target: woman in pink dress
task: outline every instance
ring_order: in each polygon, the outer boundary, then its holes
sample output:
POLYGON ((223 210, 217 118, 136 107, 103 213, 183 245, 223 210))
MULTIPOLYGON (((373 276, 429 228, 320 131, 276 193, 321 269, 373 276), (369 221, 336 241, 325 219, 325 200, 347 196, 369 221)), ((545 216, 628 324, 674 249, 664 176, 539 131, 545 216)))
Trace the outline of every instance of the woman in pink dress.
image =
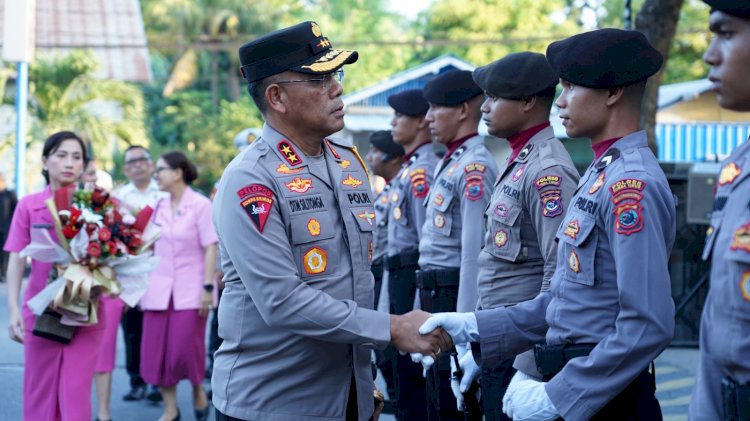
POLYGON ((141 375, 147 383, 159 385, 164 401, 164 412, 160 420, 165 421, 180 419, 176 401, 176 385, 180 380, 188 379, 193 387, 193 400, 196 419, 206 420, 209 412, 209 403, 202 385, 206 358, 205 333, 207 316, 214 303, 213 285, 218 240, 212 224, 210 200, 193 190, 190 185, 197 177, 197 169, 182 152, 171 152, 163 155, 157 162, 154 176, 160 189, 169 193, 169 197, 159 200, 151 221, 161 229, 161 234, 154 246, 154 254, 160 257, 158 268, 150 274, 148 289, 139 304, 143 312, 143 334, 141 348, 141 375))
POLYGON ((43 173, 48 185, 42 192, 28 195, 20 200, 15 211, 8 238, 4 246, 10 257, 7 273, 8 285, 9 333, 11 339, 24 345, 23 418, 27 420, 91 420, 91 389, 95 365, 106 317, 101 308, 98 314, 99 324, 88 327, 77 327, 70 343, 64 344, 37 336, 32 333, 36 317, 27 306, 27 302, 45 287, 52 268, 51 264, 32 260, 30 276, 23 298, 23 306, 19 309, 19 299, 25 262, 18 253, 45 229, 53 239, 56 239, 51 215, 44 203, 56 190, 77 182, 88 159, 83 141, 73 132, 59 132, 49 137, 45 142, 42 153, 43 173))

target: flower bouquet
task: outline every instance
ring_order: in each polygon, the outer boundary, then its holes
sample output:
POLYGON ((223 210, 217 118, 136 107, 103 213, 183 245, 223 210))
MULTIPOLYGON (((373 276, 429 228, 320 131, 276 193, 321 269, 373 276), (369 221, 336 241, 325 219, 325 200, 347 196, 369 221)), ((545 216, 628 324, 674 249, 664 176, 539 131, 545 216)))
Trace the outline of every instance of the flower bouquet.
POLYGON ((156 268, 158 260, 149 250, 158 236, 158 229, 149 223, 153 210, 148 206, 133 216, 127 210, 118 208, 118 202, 100 187, 75 188, 71 187, 57 190, 45 203, 51 214, 58 240, 53 240, 47 230, 40 230, 20 255, 55 264, 48 285, 28 302, 28 306, 37 317, 34 333, 66 344, 72 338, 73 326, 89 326, 97 323, 98 297, 103 293, 119 296, 129 306, 135 306, 146 290, 148 273, 156 268))

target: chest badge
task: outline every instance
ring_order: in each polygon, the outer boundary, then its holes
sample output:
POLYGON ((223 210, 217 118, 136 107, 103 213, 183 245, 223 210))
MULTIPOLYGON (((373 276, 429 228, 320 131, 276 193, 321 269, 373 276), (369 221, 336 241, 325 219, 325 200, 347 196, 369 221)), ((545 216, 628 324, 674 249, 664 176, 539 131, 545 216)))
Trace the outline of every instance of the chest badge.
POLYGON ((571 270, 575 273, 579 273, 580 271, 580 265, 578 256, 575 250, 572 250, 568 258, 568 265, 571 270))
POLYGON ((350 174, 349 174, 347 178, 343 181, 342 180, 342 184, 353 188, 357 188, 363 184, 363 181, 360 180, 354 177, 350 174))
POLYGON ((569 221, 564 231, 564 235, 565 235, 573 239, 577 239, 577 236, 580 231, 580 228, 579 221, 576 219, 569 221))
POLYGON ((588 191, 589 194, 593 194, 600 190, 600 188, 604 185, 605 179, 605 172, 602 172, 597 178, 588 191))
POLYGON ((742 276, 740 282, 740 287, 743 298, 747 301, 750 301, 750 271, 746 271, 742 276))
POLYGON ((387 195, 382 195, 384 196, 381 196, 380 200, 379 200, 381 204, 387 204, 388 202, 388 200, 387 195))
POLYGON ((312 179, 301 178, 296 176, 291 182, 285 184, 288 189, 292 192, 299 193, 304 193, 312 188, 312 179))
POLYGON ((515 171, 511 179, 512 179, 513 182, 517 182, 522 176, 525 170, 526 165, 523 165, 515 171))
POLYGON ((373 242, 372 238, 369 242, 368 253, 368 257, 369 263, 372 263, 373 257, 373 242))
POLYGON ((371 212, 365 211, 364 212, 357 215, 360 219, 367 221, 369 225, 373 225, 374 220, 375 218, 375 214, 371 212))
POLYGON ((735 232, 733 236, 732 243, 730 247, 733 250, 742 250, 746 252, 750 253, 750 223, 747 223, 738 228, 735 232))
POLYGON ((504 218, 508 215, 509 209, 509 208, 505 203, 501 203, 497 205, 496 206, 494 211, 497 216, 504 218))
POLYGON ((395 207, 393 211, 393 218, 396 220, 400 220, 402 216, 402 212, 400 207, 395 207))
POLYGON ((433 203, 437 206, 439 206, 443 204, 444 200, 444 198, 442 194, 438 194, 434 196, 433 203))
POLYGON ((350 165, 351 164, 349 160, 344 159, 338 163, 344 170, 348 168, 350 165))
POLYGON ((302 168, 293 169, 289 168, 286 164, 282 163, 276 168, 276 172, 280 174, 294 174, 298 173, 302 171, 302 168))
POLYGON ((445 225, 445 218, 443 214, 441 213, 437 213, 434 217, 433 222, 435 227, 439 228, 443 228, 445 225))
POLYGON ((323 273, 326 269, 327 265, 327 253, 319 247, 314 247, 303 255, 302 259, 305 272, 312 275, 323 273))
POLYGON ((307 229, 310 234, 314 237, 316 237, 320 235, 321 231, 321 227, 319 221, 314 218, 312 218, 308 221, 307 225, 307 229))
POLYGON ((458 164, 453 164, 447 171, 447 176, 449 176, 453 174, 453 173, 456 169, 458 164))
POLYGON ((719 178, 719 185, 722 186, 732 183, 742 172, 740 168, 733 162, 723 167, 719 178))
POLYGON ((494 243, 496 247, 502 247, 506 245, 508 240, 507 234, 505 230, 498 230, 494 235, 494 243))

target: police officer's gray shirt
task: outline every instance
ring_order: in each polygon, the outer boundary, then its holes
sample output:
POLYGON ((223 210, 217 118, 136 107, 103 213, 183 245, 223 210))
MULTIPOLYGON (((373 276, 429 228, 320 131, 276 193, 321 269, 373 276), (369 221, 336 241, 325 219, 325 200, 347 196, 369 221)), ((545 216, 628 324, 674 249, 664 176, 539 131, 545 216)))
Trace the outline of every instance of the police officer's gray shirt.
POLYGON ((675 201, 665 177, 647 143, 645 132, 639 131, 617 141, 583 176, 557 234, 559 240, 556 270, 551 281, 550 290, 516 306, 476 312, 481 341, 478 348, 482 363, 491 366, 524 350, 546 337, 547 344, 598 343, 589 356, 572 359, 546 386, 546 393, 564 419, 589 419, 634 380, 671 341, 674 328, 674 304, 671 297, 668 261, 675 235, 675 201))
POLYGON ((405 252, 417 250, 422 232, 421 230, 424 224, 426 211, 424 202, 433 186, 434 171, 438 161, 438 156, 434 153, 432 143, 426 143, 416 149, 392 182, 393 186, 389 198, 391 206, 388 216, 388 256, 394 256, 405 252))
POLYGON ((722 409, 721 381, 728 376, 741 384, 750 382, 750 140, 738 146, 723 164, 719 178, 712 216, 703 256, 706 260, 711 258, 710 288, 703 311, 700 332, 700 362, 689 410, 689 420, 708 420, 727 419, 722 409))
POLYGON ((266 125, 260 138, 233 160, 224 173, 214 204, 214 222, 218 234, 225 286, 219 311, 219 335, 225 340, 216 354, 212 381, 214 406, 225 415, 249 420, 343 420, 352 376, 356 381, 359 419, 368 419, 373 411, 373 382, 370 364, 370 349, 385 347, 389 340, 389 315, 371 310, 373 299, 373 278, 370 271, 371 243, 374 215, 368 177, 360 158, 348 147, 332 141, 323 142, 325 173, 278 133, 266 125))
POLYGON ((486 230, 483 248, 478 258, 479 270, 478 275, 479 303, 482 309, 489 309, 511 305, 534 298, 540 291, 547 290, 556 265, 557 246, 555 236, 580 178, 568 153, 560 141, 555 137, 552 127, 547 127, 532 137, 516 158, 505 169, 496 183, 485 217, 486 230))
POLYGON ((375 196, 374 203, 374 207, 376 227, 373 232, 373 262, 387 255, 388 249, 388 227, 389 223, 388 216, 390 210, 389 193, 392 190, 394 179, 388 181, 382 190, 375 196))
POLYGON ((450 156, 449 161, 442 161, 436 168, 437 176, 426 201, 426 217, 419 246, 419 265, 421 269, 435 269, 460 268, 460 280, 457 304, 457 311, 463 312, 475 310, 477 301, 477 261, 484 236, 483 216, 490 199, 492 186, 498 174, 497 166, 492 156, 485 146, 483 137, 476 136, 469 139, 450 156))

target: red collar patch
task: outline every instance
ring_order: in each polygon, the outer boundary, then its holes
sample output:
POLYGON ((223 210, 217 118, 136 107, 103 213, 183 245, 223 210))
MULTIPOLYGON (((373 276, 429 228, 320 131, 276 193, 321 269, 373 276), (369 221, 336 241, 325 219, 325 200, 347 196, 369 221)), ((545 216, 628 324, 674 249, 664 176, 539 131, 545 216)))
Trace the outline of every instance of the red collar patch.
POLYGON ((331 152, 335 159, 340 160, 341 158, 339 154, 337 152, 333 147, 331 143, 326 139, 324 141, 327 146, 331 152))
POLYGON ((299 155, 290 143, 285 140, 281 140, 277 145, 278 150, 284 157, 289 164, 293 166, 301 165, 302 160, 299 155))
POLYGON ((262 234, 273 204, 274 198, 273 191, 265 186, 258 184, 249 184, 236 192, 241 200, 240 203, 260 233, 262 234))

